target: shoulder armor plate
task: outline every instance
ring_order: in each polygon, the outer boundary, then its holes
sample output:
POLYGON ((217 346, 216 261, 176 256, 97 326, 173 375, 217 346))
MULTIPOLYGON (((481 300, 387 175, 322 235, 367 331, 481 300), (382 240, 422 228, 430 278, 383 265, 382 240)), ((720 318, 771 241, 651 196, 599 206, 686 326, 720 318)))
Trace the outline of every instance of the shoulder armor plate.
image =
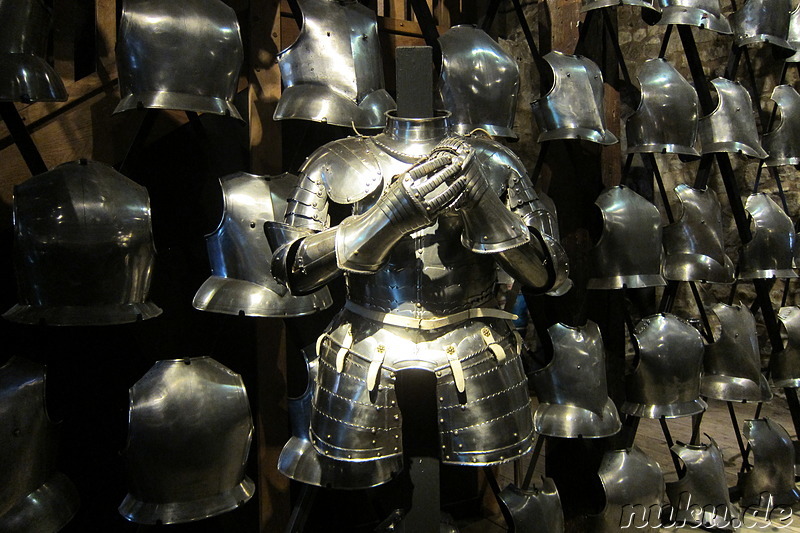
POLYGON ((761 147, 750 96, 746 89, 739 83, 725 78, 717 78, 711 81, 718 95, 718 105, 711 114, 700 118, 699 123, 699 137, 703 154, 720 152, 739 153, 752 157, 763 159, 767 157, 767 152, 761 147))
POLYGON ((721 12, 719 0, 660 0, 662 15, 658 23, 662 25, 678 24, 695 26, 723 34, 731 34, 732 32, 729 22, 721 12))
POLYGON ((749 196, 744 207, 751 216, 752 239, 742 247, 739 262, 739 279, 786 278, 794 278, 798 275, 794 270, 794 257, 796 244, 796 236, 793 224, 788 215, 765 193, 757 193, 749 196))
POLYGON ((764 42, 789 50, 794 50, 787 40, 789 29, 789 21, 791 9, 791 0, 745 0, 744 5, 731 15, 731 21, 734 31, 734 41, 736 46, 744 46, 764 42))
POLYGON ((779 85, 774 88, 771 97, 778 107, 780 116, 778 123, 773 130, 763 135, 761 143, 770 156, 765 160, 766 166, 800 165, 800 95, 791 85, 779 85))
POLYGON ((753 469, 740 475, 739 486, 742 491, 742 498, 740 503, 742 507, 754 506, 774 508, 778 506, 790 506, 800 501, 800 491, 795 487, 794 464, 794 446, 788 433, 781 425, 764 417, 763 419, 747 420, 744 426, 744 435, 752 449, 753 469))
POLYGON ((795 388, 800 387, 800 307, 796 306, 782 307, 776 315, 780 323, 781 335, 785 346, 783 351, 771 354, 769 364, 771 378, 776 388, 795 388))

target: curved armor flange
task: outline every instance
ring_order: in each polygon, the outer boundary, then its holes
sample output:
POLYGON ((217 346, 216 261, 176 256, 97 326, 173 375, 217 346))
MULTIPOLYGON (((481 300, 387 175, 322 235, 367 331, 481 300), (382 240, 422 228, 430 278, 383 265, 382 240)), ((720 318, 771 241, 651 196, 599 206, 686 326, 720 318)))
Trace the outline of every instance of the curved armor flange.
POLYGON ((568 438, 600 438, 616 434, 622 428, 617 410, 612 400, 608 397, 603 343, 599 328, 594 322, 588 321, 584 327, 572 327, 559 323, 548 328, 554 351, 552 360, 544 367, 532 373, 530 379, 539 399, 539 404, 534 415, 534 426, 537 434, 568 438))
POLYGON ((774 388, 795 388, 800 387, 800 306, 781 307, 777 315, 781 328, 781 336, 784 342, 784 349, 780 352, 771 354, 769 363, 770 375, 774 388))
POLYGON ((559 495, 555 484, 551 478, 543 477, 541 481, 541 487, 531 486, 528 490, 524 490, 512 484, 503 489, 499 496, 514 518, 515 532, 520 533, 564 533, 564 518, 559 495))
POLYGON ((695 26, 723 34, 733 34, 729 22, 721 12, 719 0, 660 0, 662 14, 657 23, 661 25, 671 25, 675 24, 695 26))
POLYGON ((662 313, 641 320, 633 332, 638 346, 638 363, 632 374, 626 378, 626 399, 619 411, 638 417, 653 418, 675 418, 694 415, 705 410, 707 405, 700 397, 700 376, 702 371, 704 346, 702 337, 698 331, 687 322, 672 314, 662 313))
POLYGON ((0 485, 0 531, 27 533, 55 533, 65 526, 72 518, 78 509, 79 501, 77 490, 68 478, 60 473, 51 471, 55 460, 55 445, 54 424, 49 420, 45 405, 45 368, 40 364, 18 357, 12 357, 0 370, 0 428, 4 428, 0 436, 0 469, 3 473, 3 481, 0 485))
POLYGON ((603 486, 606 502, 603 511, 596 515, 588 515, 591 533, 608 533, 624 531, 629 527, 642 531, 657 531, 661 524, 660 509, 665 490, 663 475, 658 464, 637 447, 627 449, 606 451, 599 467, 598 475, 603 486))
POLYGON ((384 113, 397 107, 395 102, 384 89, 383 66, 375 12, 352 0, 297 0, 303 15, 303 24, 297 40, 277 56, 282 79, 285 87, 274 113, 275 120, 302 119, 334 125, 367 129, 384 127, 384 113))
POLYGON ((721 329, 720 337, 712 343, 706 345, 704 360, 704 371, 701 382, 701 394, 705 397, 726 401, 746 401, 767 402, 773 398, 767 381, 761 372, 759 351, 755 319, 747 307, 742 305, 732 306, 718 302, 709 310, 718 318, 721 329))
POLYGON ((666 492, 672 507, 670 518, 680 526, 702 527, 712 529, 735 530, 739 519, 738 510, 731 504, 722 453, 714 440, 707 436, 710 443, 697 445, 677 443, 671 447, 671 452, 680 458, 684 466, 684 470, 678 481, 666 483, 666 492))
MULTIPOLYGON (((282 219, 290 189, 294 186, 297 178, 289 174, 271 177, 240 172, 220 178, 224 204, 224 214, 217 229, 206 237, 212 276, 197 290, 193 303, 196 309, 227 314, 269 317, 300 316, 313 313, 330 306, 332 301, 328 288, 324 288, 307 296, 295 296, 289 293, 285 286, 275 281, 270 271, 272 254, 263 229, 265 222, 282 219)), ((316 195, 309 195, 307 201, 313 203, 316 195)))
POLYGON ((752 239, 742 246, 739 261, 739 279, 792 278, 798 277, 794 267, 795 246, 798 246, 793 223, 787 214, 765 193, 757 193, 749 196, 745 204, 745 208, 751 217, 752 239))
POLYGON ((711 81, 718 95, 718 104, 712 113, 699 119, 699 138, 703 154, 722 152, 738 153, 757 158, 765 159, 768 155, 761 145, 753 111, 750 95, 744 87, 738 82, 719 77, 711 81))
POLYGON ((67 325, 105 325, 126 323, 157 317, 162 310, 147 300, 155 254, 151 226, 149 198, 146 189, 102 163, 83 160, 64 164, 14 187, 15 259, 19 302, 2 316, 8 320, 28 324, 67 325))
POLYGON ((235 509, 251 498, 255 487, 244 471, 252 437, 253 428, 248 399, 240 376, 208 356, 188 359, 158 361, 130 390, 128 442, 124 452, 130 480, 130 491, 119 507, 119 513, 128 520, 143 524, 173 524, 203 519, 235 509))
POLYGON ((790 0, 746 0, 742 6, 730 16, 730 21, 734 31, 734 42, 736 46, 745 46, 765 42, 789 50, 793 50, 792 45, 787 41, 789 29, 789 20, 792 9, 790 0))
POLYGON ((663 241, 665 256, 663 268, 664 279, 681 281, 699 281, 717 283, 733 283, 735 268, 733 263, 725 252, 722 216, 722 211, 715 192, 711 189, 697 189, 685 184, 678 184, 674 190, 681 205, 681 215, 679 219, 663 227, 663 241))
POLYGON ((627 153, 673 153, 694 156, 700 156, 694 147, 697 137, 699 100, 695 90, 678 71, 663 58, 645 60, 638 73, 641 95, 638 107, 626 121, 627 153))
POLYGON ((778 107, 780 116, 778 123, 772 130, 762 136, 762 145, 769 155, 765 162, 766 166, 800 165, 800 95, 791 85, 778 85, 773 90, 771 97, 778 107))
POLYGON ((741 507, 749 507, 774 508, 780 506, 791 506, 800 500, 800 492, 795 485, 794 466, 794 447, 787 431, 779 424, 768 418, 745 421, 743 433, 752 450, 753 466, 751 470, 739 475, 739 486, 742 492, 741 507))
POLYGON ((607 189, 601 193, 595 202, 601 213, 603 221, 603 227, 600 239, 590 251, 592 268, 587 285, 587 289, 607 289, 636 288, 666 285, 665 281, 661 274, 662 252, 662 236, 661 217, 657 207, 626 186, 618 185, 607 189))
POLYGON ((118 34, 117 55, 121 100, 115 109, 115 113, 141 108, 170 109, 227 115, 243 120, 233 103, 238 83, 238 76, 244 55, 238 20, 234 10, 218 0, 188 0, 177 2, 158 0, 125 0, 118 34))
POLYGON ((643 8, 654 11, 656 13, 660 13, 661 9, 658 0, 581 0, 581 12, 586 12, 591 10, 626 5, 643 8))
POLYGON ((784 61, 792 63, 800 62, 800 36, 800 5, 791 12, 790 17, 788 36, 788 41, 790 45, 797 52, 784 61))
POLYGON ((532 102, 532 109, 539 131, 538 142, 560 139, 581 139, 605 145, 615 144, 619 139, 605 126, 603 78, 599 67, 586 57, 578 55, 567 55, 557 51, 551 51, 543 57, 553 70, 553 85, 548 92, 532 102))

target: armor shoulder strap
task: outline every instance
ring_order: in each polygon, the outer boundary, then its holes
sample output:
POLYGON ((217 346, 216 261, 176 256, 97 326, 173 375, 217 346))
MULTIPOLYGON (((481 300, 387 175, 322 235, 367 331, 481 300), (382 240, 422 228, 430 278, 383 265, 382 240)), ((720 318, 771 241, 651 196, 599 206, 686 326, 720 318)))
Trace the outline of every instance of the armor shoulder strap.
POLYGON ((384 185, 384 181, 380 167, 375 155, 376 148, 372 141, 364 137, 349 137, 326 144, 311 155, 300 170, 305 176, 314 181, 319 181, 332 201, 342 204, 352 204, 366 197, 384 185))

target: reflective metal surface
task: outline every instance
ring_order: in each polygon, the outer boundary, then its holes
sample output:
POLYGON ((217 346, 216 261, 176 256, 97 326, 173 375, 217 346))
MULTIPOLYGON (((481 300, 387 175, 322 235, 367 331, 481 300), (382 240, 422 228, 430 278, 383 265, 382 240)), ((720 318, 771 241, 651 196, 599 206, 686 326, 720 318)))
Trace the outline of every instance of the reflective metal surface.
POLYGON ((761 146, 750 96, 746 89, 738 82, 719 77, 711 81, 718 95, 718 103, 712 114, 699 118, 699 137, 703 154, 721 152, 738 153, 762 159, 766 158, 768 154, 761 146))
POLYGON ((792 221, 786 213, 765 193, 757 193, 749 196, 745 204, 745 208, 751 217, 752 239, 742 246, 739 259, 739 279, 790 278, 798 277, 794 267, 795 249, 798 245, 792 221))
POLYGON ((785 49, 793 50, 792 45, 787 41, 789 29, 789 21, 791 8, 791 0, 746 0, 742 6, 729 18, 734 30, 734 42, 736 46, 745 46, 762 42, 766 42, 785 49))
POLYGON ((289 174, 271 177, 254 175, 241 172, 220 178, 224 205, 224 212, 218 228, 206 237, 212 276, 198 289, 192 305, 199 310, 238 315, 273 317, 300 316, 316 312, 333 304, 328 289, 324 288, 308 296, 296 296, 289 294, 285 286, 275 281, 270 271, 272 255, 263 227, 265 222, 282 218, 286 205, 286 198, 298 178, 289 174))
POLYGON ((5 313, 4 318, 20 323, 58 325, 103 325, 133 322, 158 316, 162 310, 147 300, 155 254, 151 229, 149 198, 146 189, 102 163, 83 160, 61 165, 14 187, 15 265, 20 303, 5 313))
POLYGON ((663 241, 665 256, 663 268, 664 276, 667 280, 688 281, 705 281, 715 283, 733 283, 735 268, 733 263, 725 252, 722 216, 722 211, 715 192, 711 189, 699 190, 685 184, 678 184, 674 189, 680 204, 680 216, 676 221, 663 227, 663 241))
POLYGON ((662 58, 645 60, 638 73, 641 95, 638 107, 626 121, 627 153, 674 153, 695 156, 700 155, 694 147, 697 138, 699 105, 698 96, 694 89, 672 65, 662 58))
POLYGON ((532 102, 532 109, 539 131, 538 142, 560 139, 582 139, 606 145, 615 144, 618 140, 614 134, 606 128, 604 110, 604 91, 602 75, 599 67, 586 57, 575 55, 567 55, 557 51, 552 51, 543 57, 551 67, 553 74, 553 85, 548 92, 532 102))
POLYGON ((545 366, 529 375, 540 402, 534 414, 534 426, 537 434, 568 438, 598 438, 616 434, 622 426, 615 405, 608 396, 606 377, 605 356, 600 330, 594 322, 588 321, 584 327, 572 327, 559 323, 548 328, 554 351, 552 360, 545 366))
POLYGON ((465 135, 476 128, 482 128, 493 136, 517 138, 513 130, 519 86, 519 70, 516 60, 506 52, 486 32, 471 25, 459 25, 451 28, 438 38, 442 51, 442 65, 437 87, 444 108, 452 113, 453 131, 465 135))
POLYGON ((130 390, 128 441, 124 452, 131 489, 118 510, 128 520, 143 524, 172 524, 204 519, 236 508, 251 499, 255 485, 244 473, 253 432, 253 427, 248 399, 240 376, 208 356, 188 359, 158 361, 130 390))
POLYGON ((46 62, 48 37, 51 25, 50 11, 42 0, 0 0, 0 101, 24 102, 49 101, 63 101, 67 99, 67 93, 62 80, 51 66, 46 62))
POLYGON ((719 0, 660 0, 662 15, 658 23, 662 25, 678 24, 695 26, 724 34, 729 34, 733 33, 727 19, 722 15, 719 0))
POLYGON ((764 134, 762 138, 762 145, 769 155, 765 162, 766 166, 800 165, 800 95, 791 85, 778 85, 773 90, 771 97, 778 107, 780 117, 777 124, 772 131, 764 134))
POLYGON ((585 12, 590 10, 618 6, 627 5, 645 8, 660 14, 661 9, 658 0, 581 0, 581 12, 585 12))
POLYGON ((662 233, 660 212, 654 205, 627 187, 621 185, 609 188, 602 192, 595 202, 600 211, 603 221, 602 233, 599 240, 590 252, 591 264, 587 289, 606 289, 635 288, 664 285, 666 280, 661 276, 662 250, 662 233))
POLYGON ((771 354, 769 363, 770 377, 775 388, 795 388, 800 387, 800 306, 781 307, 777 315, 780 325, 781 336, 784 343, 784 350, 780 352, 771 354))
POLYGON ((642 319, 633 332, 638 346, 637 353, 638 360, 632 374, 625 378, 626 399, 619 411, 638 417, 655 418, 675 418, 693 415, 704 411, 707 405, 700 397, 700 377, 703 367, 704 343, 699 332, 687 322, 672 314, 662 313, 642 319))
POLYGON ((727 401, 747 401, 766 402, 773 398, 766 378, 762 375, 755 319, 747 307, 742 305, 732 306, 718 302, 710 310, 718 319, 721 329, 719 337, 711 344, 706 345, 704 360, 704 372, 701 382, 701 394, 705 397, 727 401))
POLYGON ((751 506, 765 508, 774 508, 778 506, 790 506, 800 501, 800 491, 795 487, 794 464, 794 447, 787 431, 779 423, 765 418, 745 421, 743 434, 750 446, 753 465, 752 470, 739 475, 739 487, 742 492, 741 507, 751 506))
POLYGON ((117 59, 121 100, 114 113, 140 108, 171 109, 227 115, 242 119, 233 102, 243 58, 243 48, 238 21, 234 10, 219 0, 183 0, 179 2, 164 0, 125 0, 118 34, 117 59))
POLYGON ((375 12, 352 0, 297 0, 303 16, 302 28, 296 41, 277 55, 283 83, 285 88, 274 114, 274 119, 301 119, 341 126, 361 128, 383 128, 385 112, 394 109, 397 105, 384 88, 383 66, 375 12))
POLYGON ((795 54, 785 60, 788 62, 793 63, 800 62, 800 42, 800 5, 791 12, 789 20, 788 42, 793 49, 796 50, 795 54))
POLYGON ((541 487, 531 486, 528 490, 524 490, 512 484, 503 489, 499 496, 514 518, 514 532, 519 533, 564 533, 564 518, 559 496, 556 486, 551 478, 543 477, 541 481, 541 487))

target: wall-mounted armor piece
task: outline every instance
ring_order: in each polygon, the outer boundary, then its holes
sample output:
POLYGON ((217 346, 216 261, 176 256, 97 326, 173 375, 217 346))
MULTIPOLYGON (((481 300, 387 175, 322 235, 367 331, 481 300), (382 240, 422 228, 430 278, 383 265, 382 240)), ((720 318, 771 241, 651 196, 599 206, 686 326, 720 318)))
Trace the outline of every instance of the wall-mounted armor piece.
POLYGON ((0 485, 0 531, 18 533, 56 533, 70 521, 78 509, 79 501, 77 490, 67 477, 53 470, 56 449, 54 425, 48 418, 45 402, 45 368, 40 364, 18 357, 12 357, 0 370, 0 469, 3 481, 0 485))
POLYGON ((564 533, 564 519, 559 495, 555 483, 551 478, 543 477, 541 487, 531 486, 528 490, 524 490, 512 484, 503 489, 499 496, 514 518, 515 532, 520 533, 564 533))
POLYGON ((232 510, 249 500, 254 492, 254 484, 244 473, 252 437, 253 427, 247 395, 240 376, 208 356, 175 360, 159 360, 130 390, 128 440, 124 453, 131 489, 119 507, 120 514, 128 520, 143 524, 173 524, 203 519, 232 510))
POLYGON ((678 71, 663 58, 645 60, 637 75, 640 85, 641 96, 637 109, 626 119, 627 153, 673 153, 694 156, 700 155, 694 147, 697 138, 699 101, 695 90, 678 71))
POLYGON ((780 352, 771 354, 769 364, 770 378, 776 388, 795 388, 800 387, 800 306, 781 307, 777 315, 780 324, 781 334, 784 344, 784 349, 780 352))
POLYGON ((794 464, 795 460, 793 444, 788 433, 781 425, 770 419, 763 418, 745 421, 743 433, 752 450, 753 466, 751 470, 739 475, 739 487, 742 492, 741 507, 755 506, 763 508, 774 508, 778 506, 790 506, 800 501, 800 492, 795 485, 794 464))
POLYGON ((787 41, 791 8, 791 0, 746 0, 742 6, 729 18, 734 30, 734 42, 736 46, 744 46, 764 42, 789 50, 793 50, 792 45, 787 41))
POLYGON ((663 242, 665 254, 663 269, 664 277, 669 280, 686 281, 703 281, 715 283, 733 283, 735 268, 733 263, 725 252, 721 208, 715 192, 711 189, 697 189, 685 184, 678 184, 674 190, 680 203, 681 215, 676 221, 663 227, 663 242))
POLYGON ((733 306, 717 302, 710 310, 717 318, 721 329, 719 338, 707 345, 704 358, 704 372, 701 382, 701 394, 705 397, 726 401, 750 401, 763 402, 770 401, 772 397, 768 382, 761 372, 761 367, 755 319, 749 309, 742 305, 733 306))
POLYGON ((790 17, 788 36, 788 41, 791 47, 797 52, 785 60, 787 62, 791 62, 793 63, 800 62, 800 5, 791 12, 790 17))
POLYGON ((792 278, 798 277, 794 267, 795 249, 798 245, 793 223, 787 214, 765 193, 756 193, 749 196, 745 204, 745 208, 751 217, 752 239, 741 247, 739 262, 739 279, 792 278))
POLYGON ((707 405, 700 397, 700 377, 703 367, 704 342, 700 333, 686 321, 672 314, 662 313, 642 319, 637 325, 633 333, 637 343, 637 362, 632 374, 626 378, 626 399, 619 411, 638 417, 655 418, 674 418, 694 415, 705 410, 707 405))
POLYGON ((605 493, 605 506, 601 513, 587 516, 592 533, 619 533, 635 527, 638 531, 658 531, 661 524, 660 509, 665 490, 663 475, 658 464, 635 446, 629 449, 613 450, 606 451, 601 462, 598 473, 605 493))
POLYGON ((671 25, 675 24, 695 26, 724 34, 729 34, 733 33, 727 19, 722 15, 720 7, 719 0, 660 0, 662 14, 657 24, 666 25, 671 25))
POLYGON ((439 37, 442 54, 442 66, 437 88, 445 110, 450 111, 453 130, 460 134, 467 134, 476 128, 482 128, 493 136, 518 138, 513 129, 519 86, 519 70, 516 60, 485 32, 471 25, 460 25, 451 28, 439 37))
POLYGON ((169 109, 227 115, 242 119, 233 102, 244 55, 239 25, 234 10, 219 0, 187 0, 179 2, 164 0, 125 0, 118 34, 117 59, 121 100, 114 113, 142 108, 169 109))
POLYGON ((722 452, 712 438, 708 436, 709 443, 696 445, 677 443, 671 447, 671 452, 680 458, 685 468, 678 481, 666 483, 666 492, 672 507, 670 518, 680 526, 700 527, 712 529, 735 530, 739 519, 739 513, 731 503, 726 478, 722 452))
POLYGON ((581 12, 584 12, 596 9, 626 5, 645 8, 660 14, 661 8, 658 0, 581 0, 581 12))
MULTIPOLYGON (((290 174, 271 177, 239 172, 220 178, 224 205, 224 211, 220 224, 214 232, 206 236, 207 245, 212 274, 197 291, 192 305, 199 310, 238 315, 273 317, 302 316, 330 307, 332 300, 328 290, 324 288, 307 296, 295 296, 290 294, 285 286, 275 281, 270 271, 272 255, 263 227, 265 222, 282 218, 286 205, 286 200, 298 178, 290 174)), ((311 204, 320 198, 310 192, 301 199, 311 204)))
POLYGON ((146 189, 102 163, 83 160, 63 164, 14 187, 15 265, 20 303, 5 313, 3 318, 26 324, 73 325, 105 325, 126 323, 158 316, 162 310, 147 300, 155 254, 151 229, 149 198, 146 189))
POLYGON ((718 104, 712 113, 699 119, 699 137, 703 154, 722 152, 739 153, 752 157, 763 159, 768 155, 761 145, 753 111, 750 95, 744 87, 738 82, 719 77, 711 81, 718 95, 718 104))
POLYGON ((780 115, 778 123, 773 130, 762 135, 762 145, 769 155, 765 162, 765 166, 800 165, 800 95, 791 85, 778 85, 773 90, 771 97, 778 107, 780 115))
POLYGON ((298 40, 277 55, 283 83, 285 87, 274 113, 275 120, 290 119, 302 119, 334 125, 367 129, 384 127, 384 113, 395 108, 396 104, 384 88, 383 66, 375 12, 361 5, 355 0, 297 0, 304 17, 298 40))
POLYGON ((569 438, 600 438, 616 434, 622 427, 616 407, 608 395, 605 364, 605 353, 599 327, 589 320, 584 327, 572 327, 559 323, 548 328, 554 351, 552 359, 546 366, 533 372, 530 378, 539 399, 539 404, 534 415, 534 425, 536 432, 542 435, 569 438))
POLYGON ((53 101, 63 101, 67 99, 67 92, 61 79, 55 71, 45 60, 47 52, 47 42, 51 24, 51 13, 42 0, 0 0, 0 101, 22 102, 53 101))
POLYGON ((539 131, 538 142, 560 139, 581 139, 605 145, 615 144, 619 139, 605 126, 603 78, 599 67, 586 57, 578 55, 567 55, 557 51, 551 51, 543 57, 550 66, 553 74, 553 84, 547 93, 532 102, 532 109, 539 131))
POLYGON ((665 279, 661 276, 662 252, 662 236, 661 217, 657 207, 626 186, 621 185, 608 188, 602 192, 595 202, 600 211, 603 222, 602 233, 599 240, 590 252, 592 267, 587 286, 590 289, 607 289, 636 288, 665 285, 665 279))

